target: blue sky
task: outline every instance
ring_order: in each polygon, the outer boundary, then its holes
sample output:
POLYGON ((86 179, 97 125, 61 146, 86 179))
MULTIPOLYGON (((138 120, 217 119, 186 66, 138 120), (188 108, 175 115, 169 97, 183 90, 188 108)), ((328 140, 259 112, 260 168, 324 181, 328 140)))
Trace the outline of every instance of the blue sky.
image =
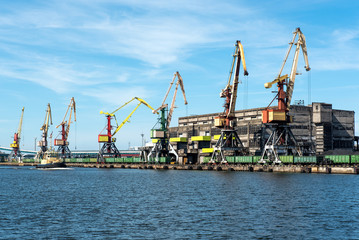
MULTIPOLYGON (((105 125, 105 116, 99 114, 100 110, 111 111, 136 96, 144 99, 155 108, 159 107, 175 71, 179 71, 183 78, 188 102, 187 108, 183 103, 183 96, 179 93, 171 126, 177 126, 178 116, 222 112, 223 100, 219 98, 219 93, 226 83, 236 40, 241 40, 244 48, 249 76, 239 88, 237 109, 263 107, 273 99, 273 93, 263 87, 264 83, 273 80, 278 73, 293 32, 299 26, 306 37, 309 61, 312 70, 309 74, 304 71, 304 62, 301 54, 298 69, 304 74, 297 77, 292 101, 299 100, 333 103, 333 108, 358 111, 357 97, 359 86, 357 78, 359 67, 359 1, 312 0, 294 1, 239 1, 189 0, 173 1, 163 0, 155 1, 101 0, 53 1, 15 0, 11 1, 1 1, 0 14, 0 106, 1 115, 0 145, 8 147, 12 140, 13 134, 17 129, 22 107, 25 107, 21 148, 34 149, 34 137, 41 138, 40 128, 44 120, 47 103, 52 104, 53 124, 50 130, 56 138, 58 131, 55 127, 61 122, 71 98, 75 98, 77 105, 77 122, 71 126, 69 141, 71 149, 98 149, 97 136, 105 125), (311 95, 308 94, 308 81, 311 82, 311 95)), ((117 148, 124 149, 141 144, 141 132, 149 141, 149 132, 158 119, 147 107, 141 106, 131 119, 117 134, 117 148)), ((124 119, 137 104, 133 103, 116 113, 118 120, 124 119)), ((288 67, 283 73, 289 73, 288 67)))

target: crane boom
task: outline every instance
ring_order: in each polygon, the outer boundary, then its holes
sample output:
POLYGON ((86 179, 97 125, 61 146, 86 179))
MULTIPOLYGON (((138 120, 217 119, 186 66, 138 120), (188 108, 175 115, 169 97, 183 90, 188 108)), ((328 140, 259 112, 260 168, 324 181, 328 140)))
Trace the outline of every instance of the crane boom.
POLYGON ((46 111, 44 123, 40 129, 41 130, 45 133, 47 134, 49 125, 49 121, 50 121, 52 126, 53 122, 52 124, 52 119, 51 110, 50 103, 48 103, 47 109, 46 111))
POLYGON ((23 120, 24 108, 23 106, 17 132, 14 135, 13 143, 10 144, 10 146, 12 149, 12 151, 9 156, 9 159, 12 159, 12 157, 19 157, 20 162, 22 156, 20 150, 20 143, 22 127, 23 120))
POLYGON ((230 117, 234 115, 235 110, 235 106, 237 97, 238 82, 239 77, 240 65, 241 59, 244 70, 244 75, 247 76, 248 74, 246 67, 246 65, 243 51, 243 47, 240 41, 237 41, 236 44, 236 52, 234 56, 234 62, 236 58, 237 60, 234 78, 233 83, 231 89, 231 99, 228 114, 227 112, 227 117, 230 117))
POLYGON ((176 85, 170 108, 167 119, 167 125, 166 123, 167 128, 169 128, 171 121, 173 112, 175 105, 175 103, 178 87, 179 84, 181 88, 183 94, 184 100, 185 105, 189 104, 188 103, 186 99, 185 91, 184 89, 183 80, 181 76, 178 71, 175 73, 175 77, 177 74, 178 80, 176 83, 176 85))
POLYGON ((22 112, 19 124, 17 133, 18 135, 18 137, 20 137, 22 129, 23 118, 24 110, 24 106, 22 109, 22 112))
POLYGON ((52 117, 50 103, 48 103, 46 111, 44 123, 41 127, 40 129, 42 132, 42 136, 40 141, 38 142, 38 146, 40 146, 40 149, 35 158, 38 159, 42 159, 44 156, 48 149, 47 134, 48 134, 49 122, 52 126, 52 117))
POLYGON ((138 108, 141 104, 143 104, 152 110, 154 110, 146 101, 140 98, 135 97, 135 98, 132 99, 137 99, 139 102, 133 111, 127 116, 123 122, 119 125, 118 126, 112 135, 113 136, 122 128, 125 123, 129 121, 129 119, 138 108))
MULTIPOLYGON (((168 105, 169 104, 165 104, 165 102, 171 89, 174 82, 177 76, 178 79, 176 83, 176 86, 174 96, 172 100, 171 109, 173 104, 173 109, 174 107, 174 100, 175 102, 178 86, 179 84, 180 86, 183 94, 185 105, 186 105, 189 103, 187 102, 184 88, 183 80, 181 76, 178 71, 174 73, 174 76, 167 91, 160 107, 153 111, 153 113, 157 113, 162 109, 167 107, 168 105)), ((172 112, 171 115, 172 117, 172 112)), ((173 113, 173 110, 172 111, 173 113)))
POLYGON ((111 116, 115 116, 115 114, 116 112, 124 107, 136 99, 140 101, 140 98, 134 97, 133 98, 118 108, 112 112, 111 113, 100 111, 100 114, 103 114, 111 116))
MULTIPOLYGON (((304 35, 301 31, 298 27, 294 33, 294 39, 297 34, 298 36, 298 40, 296 44, 295 54, 294 57, 293 61, 290 75, 286 93, 287 97, 287 101, 286 104, 288 109, 289 109, 292 97, 294 87, 295 79, 297 72, 298 57, 300 49, 301 46, 304 58, 304 60, 306 65, 305 66, 306 71, 309 71, 310 69, 308 60, 306 44, 304 35)), ((291 46, 294 43, 292 42, 291 46)))
POLYGON ((228 81, 226 87, 221 91, 220 96, 221 98, 225 98, 224 113, 215 118, 215 126, 220 128, 224 128, 228 129, 233 127, 234 122, 232 121, 234 117, 236 101, 237 99, 237 94, 239 79, 240 64, 242 60, 242 63, 244 71, 244 76, 248 75, 244 54, 243 47, 240 41, 237 40, 235 44, 235 52, 233 55, 233 59, 230 72, 228 81), (233 69, 234 71, 233 83, 231 83, 232 79, 233 69))
POLYGON ((74 120, 76 123, 76 103, 74 99, 74 97, 72 97, 68 106, 67 110, 65 114, 62 122, 57 126, 55 127, 58 128, 58 127, 63 125, 67 125, 66 127, 65 134, 65 138, 67 139, 69 132, 70 128, 72 121, 71 123, 72 115, 72 111, 74 115, 74 120), (69 119, 67 122, 66 119, 67 115, 69 113, 69 119), (69 111, 70 109, 70 114, 69 111))

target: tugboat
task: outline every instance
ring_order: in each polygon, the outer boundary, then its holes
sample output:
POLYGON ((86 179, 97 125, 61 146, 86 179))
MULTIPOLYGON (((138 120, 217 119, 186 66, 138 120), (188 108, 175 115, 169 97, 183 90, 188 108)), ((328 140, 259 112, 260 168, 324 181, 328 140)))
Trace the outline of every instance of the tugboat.
POLYGON ((44 157, 45 158, 40 161, 42 162, 35 167, 37 168, 41 168, 45 169, 54 168, 65 168, 67 167, 63 159, 59 158, 57 153, 55 152, 46 152, 44 157))

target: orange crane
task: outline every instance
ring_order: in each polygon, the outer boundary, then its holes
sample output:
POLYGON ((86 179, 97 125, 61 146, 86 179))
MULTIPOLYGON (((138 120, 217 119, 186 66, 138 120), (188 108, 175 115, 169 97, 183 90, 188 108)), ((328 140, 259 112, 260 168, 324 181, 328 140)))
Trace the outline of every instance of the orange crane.
POLYGON ((177 94, 178 86, 180 86, 183 94, 184 100, 184 104, 186 105, 188 104, 185 93, 184 87, 183 80, 181 76, 178 71, 174 73, 174 76, 166 93, 161 105, 158 109, 154 110, 153 113, 155 114, 161 111, 161 114, 159 118, 160 128, 158 129, 153 128, 151 131, 151 139, 157 139, 155 146, 151 150, 147 157, 149 159, 155 156, 155 161, 158 162, 160 157, 168 157, 172 154, 175 158, 175 161, 178 162, 178 155, 169 141, 168 130, 171 122, 172 116, 175 106, 175 102, 177 94), (168 113, 166 117, 166 113, 168 106, 165 102, 172 87, 177 77, 177 80, 172 100, 170 109, 168 113))
POLYGON ((49 102, 46 111, 44 123, 41 127, 40 129, 42 132, 42 137, 40 141, 38 143, 38 147, 39 145, 40 149, 37 154, 35 158, 39 160, 40 160, 44 158, 44 154, 47 152, 48 148, 48 142, 47 140, 48 130, 50 123, 52 126, 52 119, 50 103, 49 102))
POLYGON ((273 84, 277 84, 278 90, 277 94, 267 107, 262 112, 262 121, 265 127, 270 130, 271 133, 265 144, 260 163, 265 163, 268 161, 275 163, 281 163, 279 154, 287 155, 289 154, 298 155, 302 155, 302 149, 298 144, 291 130, 289 123, 291 122, 291 118, 289 112, 294 86, 296 75, 298 75, 297 70, 299 52, 302 48, 304 59, 306 65, 304 67, 306 71, 310 71, 306 43, 304 34, 301 31, 299 27, 293 33, 293 37, 286 54, 282 65, 278 75, 273 81, 264 84, 265 88, 271 88, 273 84), (296 46, 290 74, 281 75, 293 45, 296 46), (276 99, 278 103, 276 107, 269 107, 276 99), (283 89, 286 85, 286 91, 283 89))
POLYGON ((72 112, 74 116, 74 120, 76 123, 76 104, 74 98, 75 97, 72 97, 69 104, 66 112, 62 122, 57 126, 55 127, 57 128, 61 126, 61 129, 59 135, 61 135, 60 139, 58 138, 54 140, 54 145, 58 146, 57 153, 58 151, 60 157, 65 158, 71 158, 71 152, 68 146, 69 144, 68 140, 69 132, 72 121, 72 112), (69 117, 67 122, 66 119, 67 116, 69 112, 69 117))
POLYGON ((98 162, 105 162, 105 157, 120 157, 120 153, 115 144, 116 140, 116 138, 114 138, 115 134, 122 128, 125 123, 129 122, 129 119, 138 108, 141 104, 143 104, 152 110, 154 110, 146 101, 140 98, 136 97, 134 97, 129 101, 124 104, 111 113, 100 111, 100 114, 106 114, 107 124, 105 127, 98 136, 98 141, 101 145, 102 142, 102 146, 99 151, 98 158, 98 162), (118 124, 117 119, 115 115, 116 112, 127 105, 134 100, 138 100, 139 102, 132 112, 130 113, 120 125, 118 124), (111 123, 112 118, 114 118, 116 122, 116 127, 115 131, 112 132, 113 127, 111 123), (105 129, 107 132, 106 134, 102 134, 102 133, 105 129))
POLYGON ((228 81, 226 87, 221 91, 220 96, 221 98, 225 98, 224 111, 220 116, 215 117, 214 122, 215 127, 222 129, 220 137, 215 145, 211 160, 211 163, 219 162, 226 163, 226 160, 224 155, 224 151, 229 151, 234 152, 235 155, 245 155, 246 151, 235 129, 235 109, 239 79, 240 64, 242 60, 242 63, 244 71, 244 76, 247 76, 248 74, 246 66, 244 54, 243 47, 240 41, 236 41, 235 48, 235 52, 233 58, 231 69, 228 81), (234 69, 233 83, 231 83, 233 71, 234 69))
POLYGON ((9 156, 9 160, 13 159, 14 158, 18 158, 18 161, 21 162, 22 162, 22 155, 20 149, 20 143, 22 127, 24 110, 24 108, 23 106, 20 121, 18 127, 18 129, 16 133, 14 133, 14 138, 13 143, 9 146, 13 149, 12 150, 9 156))

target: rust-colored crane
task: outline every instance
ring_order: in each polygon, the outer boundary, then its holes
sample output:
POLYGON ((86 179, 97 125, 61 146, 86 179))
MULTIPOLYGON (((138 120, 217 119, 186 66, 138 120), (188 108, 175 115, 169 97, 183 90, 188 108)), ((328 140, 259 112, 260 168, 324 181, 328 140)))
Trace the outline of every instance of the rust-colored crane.
POLYGON ((61 135, 61 138, 56 138, 54 141, 54 146, 58 146, 57 151, 58 152, 60 157, 63 158, 71 158, 71 152, 68 146, 69 144, 68 139, 70 128, 72 121, 72 112, 74 117, 74 121, 76 122, 76 104, 73 96, 71 99, 64 117, 62 121, 56 128, 59 128, 61 125, 61 129, 59 135, 61 135), (66 118, 69 113, 69 117, 67 121, 66 122, 66 118))
POLYGON ((42 137, 40 141, 38 143, 38 147, 39 145, 40 149, 37 154, 35 158, 39 160, 40 160, 44 158, 44 154, 47 152, 48 148, 48 142, 47 140, 48 130, 50 123, 52 126, 52 119, 50 103, 49 102, 46 111, 44 123, 41 127, 40 129, 42 132, 42 137))
POLYGON ((262 111, 262 121, 266 129, 269 129, 271 133, 265 144, 260 161, 260 163, 272 162, 275 164, 281 163, 279 154, 287 155, 289 154, 298 155, 302 155, 302 149, 297 142, 289 124, 291 122, 291 118, 289 114, 289 110, 293 93, 294 86, 296 75, 298 75, 297 70, 298 60, 300 49, 302 49, 304 60, 306 65, 304 67, 306 71, 310 70, 308 59, 306 43, 304 35, 298 27, 293 34, 292 40, 289 44, 289 47, 278 75, 272 82, 265 83, 265 88, 270 88, 276 83, 278 88, 278 93, 270 103, 267 108, 262 111), (296 45, 291 71, 289 76, 286 74, 282 76, 282 72, 287 61, 288 57, 293 45, 296 45), (276 99, 278 103, 276 107, 269 107, 276 99), (286 85, 286 91, 283 89, 286 85))
POLYGON ((211 162, 213 163, 217 162, 226 163, 226 160, 224 155, 224 151, 231 152, 236 155, 245 155, 246 151, 235 129, 235 108, 237 96, 237 92, 239 81, 239 77, 240 65, 241 61, 243 66, 244 72, 244 76, 247 76, 248 74, 246 66, 244 54, 243 47, 240 41, 236 41, 235 48, 235 52, 233 58, 231 69, 228 81, 226 87, 221 91, 220 96, 221 98, 225 98, 224 111, 220 116, 215 117, 214 122, 215 127, 221 128, 221 134, 216 144, 212 155, 211 162), (234 69, 233 83, 231 83, 233 71, 234 69))

